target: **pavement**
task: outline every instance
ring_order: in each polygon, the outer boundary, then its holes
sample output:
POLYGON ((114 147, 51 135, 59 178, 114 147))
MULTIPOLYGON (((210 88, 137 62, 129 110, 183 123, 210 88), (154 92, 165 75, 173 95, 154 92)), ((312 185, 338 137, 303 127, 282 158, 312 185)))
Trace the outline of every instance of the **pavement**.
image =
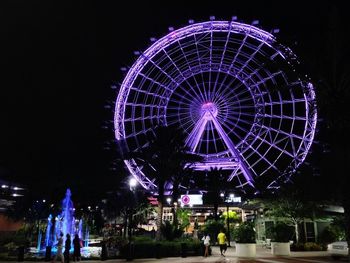
MULTIPOLYGON (((198 256, 187 257, 185 258, 180 257, 176 257, 157 259, 153 258, 147 259, 135 259, 131 262, 140 262, 151 263, 155 262, 160 263, 198 263, 202 262, 207 263, 250 263, 254 262, 259 263, 322 263, 327 263, 340 262, 332 260, 326 251, 304 252, 291 252, 291 256, 285 257, 278 257, 271 254, 271 250, 258 246, 257 249, 257 253, 256 258, 252 259, 246 258, 240 258, 236 257, 235 252, 235 248, 229 247, 226 252, 224 257, 220 255, 219 247, 212 247, 212 255, 208 257, 198 256)), ((126 259, 113 259, 104 261, 106 263, 111 263, 126 262, 126 259)), ((101 263, 101 260, 83 260, 83 262, 90 263, 101 263)), ((26 261, 29 263, 35 263, 32 261, 26 261)), ((55 262, 59 263, 59 261, 55 262)))

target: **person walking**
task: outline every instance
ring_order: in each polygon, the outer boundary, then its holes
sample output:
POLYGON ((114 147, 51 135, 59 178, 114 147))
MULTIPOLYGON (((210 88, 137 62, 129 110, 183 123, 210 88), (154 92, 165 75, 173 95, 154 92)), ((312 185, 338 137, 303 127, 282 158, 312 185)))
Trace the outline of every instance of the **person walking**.
POLYGON ((75 236, 73 240, 73 246, 74 250, 73 255, 73 261, 80 261, 81 257, 81 250, 80 252, 81 246, 81 241, 78 235, 79 234, 75 234, 75 236))
POLYGON ((209 254, 210 238, 209 234, 205 233, 202 239, 204 246, 205 250, 204 253, 204 257, 207 257, 209 254))
POLYGON ((220 232, 217 237, 218 242, 220 247, 220 252, 222 256, 224 256, 224 252, 225 253, 227 248, 226 241, 226 236, 224 232, 222 231, 224 230, 220 230, 220 232))
POLYGON ((69 263, 70 257, 71 241, 70 234, 67 233, 66 238, 65 245, 65 249, 64 253, 65 263, 69 263))
POLYGON ((63 248, 63 233, 61 232, 59 236, 58 238, 57 236, 58 241, 56 245, 57 247, 57 251, 55 257, 54 257, 52 262, 54 263, 57 259, 59 257, 61 261, 61 263, 64 263, 64 257, 62 252, 63 248))

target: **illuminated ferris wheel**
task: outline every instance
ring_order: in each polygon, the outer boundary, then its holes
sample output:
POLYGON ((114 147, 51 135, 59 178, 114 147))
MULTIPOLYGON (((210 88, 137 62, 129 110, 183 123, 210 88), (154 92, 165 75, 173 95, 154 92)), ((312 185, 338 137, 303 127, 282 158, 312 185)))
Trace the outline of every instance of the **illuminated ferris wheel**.
MULTIPOLYGON (((208 21, 187 26, 171 32, 154 43, 140 55, 128 72, 120 88, 116 103, 115 116, 115 133, 117 140, 123 140, 130 151, 138 150, 148 144, 147 137, 158 125, 172 125, 181 129, 187 135, 186 144, 191 152, 204 156, 204 161, 193 165, 193 169, 205 171, 215 166, 227 172, 227 181, 236 187, 253 186, 256 178, 263 176, 270 180, 270 187, 275 187, 282 181, 288 180, 305 158, 313 141, 317 117, 315 95, 312 84, 297 73, 298 60, 290 49, 279 44, 273 35, 254 26, 233 21, 208 21)), ((125 161, 129 170, 145 188, 154 188, 154 183, 137 159, 125 161)))

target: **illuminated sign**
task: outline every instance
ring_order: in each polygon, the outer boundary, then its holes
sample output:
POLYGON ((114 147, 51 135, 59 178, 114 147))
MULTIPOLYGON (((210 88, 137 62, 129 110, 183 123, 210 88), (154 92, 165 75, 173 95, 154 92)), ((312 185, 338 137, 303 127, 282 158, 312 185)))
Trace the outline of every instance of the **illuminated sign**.
POLYGON ((237 196, 233 195, 235 194, 230 194, 230 195, 226 197, 225 202, 230 203, 240 203, 241 201, 241 197, 237 196))
POLYGON ((180 201, 181 205, 181 206, 186 205, 191 205, 189 206, 196 205, 202 205, 203 203, 202 195, 198 194, 197 195, 193 194, 189 194, 187 195, 181 195, 180 201))

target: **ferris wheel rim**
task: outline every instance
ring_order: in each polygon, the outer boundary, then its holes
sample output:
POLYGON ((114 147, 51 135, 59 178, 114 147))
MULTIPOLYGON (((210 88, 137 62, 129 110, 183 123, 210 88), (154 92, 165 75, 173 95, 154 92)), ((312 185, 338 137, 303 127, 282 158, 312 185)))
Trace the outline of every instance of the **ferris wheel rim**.
MULTIPOLYGON (((270 46, 276 43, 275 37, 267 32, 253 26, 232 21, 210 21, 187 26, 174 31, 157 41, 146 50, 136 61, 130 69, 123 82, 117 98, 115 110, 115 135, 118 141, 125 137, 124 115, 125 109, 124 99, 128 97, 128 89, 132 84, 136 77, 141 71, 147 60, 151 59, 160 50, 177 40, 186 38, 187 36, 196 32, 213 30, 222 31, 232 30, 232 32, 246 34, 261 41, 270 46)), ((316 127, 317 113, 315 107, 314 102, 312 104, 306 103, 306 115, 308 119, 305 123, 305 126, 303 138, 308 138, 308 142, 306 143, 299 159, 299 163, 290 168, 295 170, 304 160, 311 146, 314 135, 315 125, 316 127)), ((315 93, 312 84, 307 82, 303 85, 307 86, 308 95, 310 100, 315 102, 315 93)), ((140 170, 137 176, 143 176, 147 178, 140 170)), ((285 58, 285 54, 279 50, 279 54, 285 58)), ((132 161, 126 161, 128 167, 130 167, 132 161)), ((289 49, 286 49, 285 52, 291 54, 289 49)), ((150 180, 148 180, 151 186, 154 183, 150 180)))

